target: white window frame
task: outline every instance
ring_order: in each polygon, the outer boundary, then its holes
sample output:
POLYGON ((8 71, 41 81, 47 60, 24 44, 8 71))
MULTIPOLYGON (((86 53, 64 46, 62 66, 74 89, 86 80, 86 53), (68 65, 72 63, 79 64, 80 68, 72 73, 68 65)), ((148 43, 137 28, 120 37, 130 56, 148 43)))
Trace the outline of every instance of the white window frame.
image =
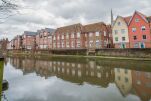
POLYGON ((137 29, 134 27, 132 28, 132 32, 136 32, 137 29))
POLYGON ((100 33, 98 32, 94 33, 97 35, 95 36, 99 36, 100 33))
POLYGON ((146 27, 145 26, 141 26, 141 30, 144 31, 146 30, 146 27))
POLYGON ((79 37, 81 36, 79 32, 77 34, 77 38, 81 38, 79 37))
POLYGON ((107 36, 107 34, 105 30, 104 32, 104 36, 107 36))

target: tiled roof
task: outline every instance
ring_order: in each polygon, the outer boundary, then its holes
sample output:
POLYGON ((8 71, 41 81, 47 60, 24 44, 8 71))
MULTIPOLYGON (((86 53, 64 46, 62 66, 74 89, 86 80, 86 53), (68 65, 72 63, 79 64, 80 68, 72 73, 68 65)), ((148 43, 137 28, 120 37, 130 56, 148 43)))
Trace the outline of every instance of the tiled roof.
POLYGON ((54 32, 59 33, 68 33, 77 32, 81 32, 82 28, 82 26, 79 22, 78 24, 71 25, 63 27, 57 28, 58 29, 54 32))
POLYGON ((33 36, 34 36, 38 33, 36 32, 24 31, 24 35, 33 36))
POLYGON ((98 22, 100 23, 89 24, 84 26, 83 31, 84 32, 93 32, 100 31, 105 28, 106 28, 106 24, 102 22, 98 22))
POLYGON ((127 16, 129 17, 123 17, 123 18, 127 24, 128 24, 132 16, 127 16))
POLYGON ((55 29, 49 28, 45 28, 44 31, 51 33, 55 31, 55 29))

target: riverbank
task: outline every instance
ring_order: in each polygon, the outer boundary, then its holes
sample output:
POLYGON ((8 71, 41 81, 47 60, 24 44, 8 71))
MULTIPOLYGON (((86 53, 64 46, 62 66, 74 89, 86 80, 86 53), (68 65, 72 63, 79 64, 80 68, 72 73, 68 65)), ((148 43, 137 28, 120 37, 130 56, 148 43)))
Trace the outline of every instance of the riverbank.
POLYGON ((43 54, 37 54, 23 53, 14 53, 12 54, 7 54, 7 56, 11 57, 15 56, 16 57, 25 57, 23 56, 28 57, 40 58, 38 57, 43 58, 47 58, 58 57, 62 58, 60 57, 74 58, 81 58, 96 59, 103 59, 118 60, 132 60, 147 61, 151 61, 151 58, 139 58, 125 57, 120 57, 106 56, 94 56, 88 55, 90 56, 80 55, 58 55, 54 54, 56 55, 52 54, 47 54, 41 53, 43 54))

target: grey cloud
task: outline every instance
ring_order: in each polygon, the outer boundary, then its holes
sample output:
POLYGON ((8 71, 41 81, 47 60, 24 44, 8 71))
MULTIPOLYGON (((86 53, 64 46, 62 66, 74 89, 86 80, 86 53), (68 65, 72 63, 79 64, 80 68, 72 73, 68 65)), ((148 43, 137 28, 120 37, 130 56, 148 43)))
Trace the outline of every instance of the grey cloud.
POLYGON ((114 14, 114 18, 118 15, 125 16, 132 15, 135 10, 141 11, 143 13, 147 15, 151 15, 150 8, 151 10, 151 1, 149 0, 99 0, 17 0, 15 1, 19 1, 19 4, 24 7, 22 7, 20 11, 21 11, 21 14, 8 18, 5 23, 0 24, 0 32, 3 33, 5 32, 12 33, 12 36, 9 36, 10 39, 14 37, 15 34, 21 33, 25 30, 31 30, 35 31, 39 28, 47 27, 51 27, 55 28, 60 26, 64 26, 64 25, 82 22, 87 23, 98 21, 103 21, 109 23, 110 21, 110 11, 112 7, 114 14))

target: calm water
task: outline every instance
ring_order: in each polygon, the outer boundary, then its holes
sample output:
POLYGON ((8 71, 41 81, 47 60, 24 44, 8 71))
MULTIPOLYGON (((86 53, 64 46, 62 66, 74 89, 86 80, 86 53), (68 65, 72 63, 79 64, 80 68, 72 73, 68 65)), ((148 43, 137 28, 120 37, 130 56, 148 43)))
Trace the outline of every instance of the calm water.
POLYGON ((9 89, 3 93, 6 97, 4 101, 44 101, 151 101, 151 62, 136 61, 102 60, 93 60, 82 58, 78 59, 78 58, 74 59, 70 58, 62 58, 56 59, 58 58, 46 59, 39 59, 17 58, 7 58, 5 62, 4 71, 4 78, 8 80, 9 84, 9 89))

